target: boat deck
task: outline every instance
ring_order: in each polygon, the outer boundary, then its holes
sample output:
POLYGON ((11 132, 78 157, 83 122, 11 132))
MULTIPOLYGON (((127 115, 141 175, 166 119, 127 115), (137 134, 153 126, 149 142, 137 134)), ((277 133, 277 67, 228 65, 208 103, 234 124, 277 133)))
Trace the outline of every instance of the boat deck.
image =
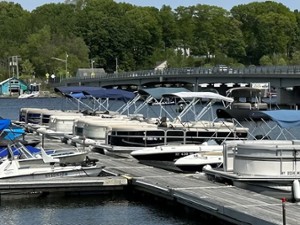
MULTIPOLYGON (((213 182, 208 180, 202 173, 187 174, 170 171, 142 164, 130 157, 126 158, 116 158, 93 152, 90 152, 89 158, 98 158, 100 165, 105 165, 103 177, 92 178, 68 179, 53 179, 45 181, 16 181, 12 182, 4 180, 0 182, 0 192, 4 192, 22 187, 22 188, 33 191, 54 190, 61 191, 73 185, 74 189, 87 190, 94 186, 93 191, 98 184, 100 188, 105 186, 113 188, 128 186, 137 190, 158 196, 190 207, 210 214, 222 220, 228 221, 237 224, 258 224, 262 225, 277 224, 283 224, 282 207, 281 200, 232 186, 213 182)), ((299 208, 298 204, 285 202, 286 216, 286 224, 293 225, 299 224, 300 219, 299 208)), ((47 142, 44 146, 61 147, 65 145, 56 141, 47 142)))

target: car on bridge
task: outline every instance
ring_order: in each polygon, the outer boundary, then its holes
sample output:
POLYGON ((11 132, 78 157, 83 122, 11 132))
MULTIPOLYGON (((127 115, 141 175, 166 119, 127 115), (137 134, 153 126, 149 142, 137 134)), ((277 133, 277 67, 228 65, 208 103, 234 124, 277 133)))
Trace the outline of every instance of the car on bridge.
POLYGON ((217 65, 213 68, 213 72, 216 73, 232 73, 233 70, 229 66, 220 64, 221 65, 217 65))

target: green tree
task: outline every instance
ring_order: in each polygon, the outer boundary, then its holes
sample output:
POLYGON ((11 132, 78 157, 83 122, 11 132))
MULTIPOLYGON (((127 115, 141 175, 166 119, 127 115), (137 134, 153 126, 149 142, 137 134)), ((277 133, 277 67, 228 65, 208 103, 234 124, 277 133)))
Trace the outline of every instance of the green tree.
POLYGON ((76 29, 76 18, 77 12, 75 9, 76 7, 72 4, 61 4, 63 3, 56 4, 52 3, 50 4, 46 4, 39 7, 32 11, 31 16, 32 33, 36 32, 41 29, 46 25, 49 26, 52 34, 64 35, 65 37, 71 36, 75 33, 76 29))
POLYGON ((262 56, 259 61, 260 65, 263 66, 271 66, 272 64, 272 60, 269 56, 265 55, 266 56, 262 56))
POLYGON ((241 22, 241 28, 246 45, 246 55, 245 62, 252 64, 258 64, 260 58, 264 55, 277 53, 290 55, 294 45, 295 45, 296 23, 295 15, 286 7, 283 4, 270 1, 264 2, 255 2, 244 5, 239 5, 232 8, 231 11, 232 16, 237 20, 241 22))
POLYGON ((8 66, 7 61, 8 63, 8 58, 15 55, 19 55, 20 45, 22 43, 26 40, 27 35, 31 32, 29 28, 30 26, 29 19, 30 13, 22 9, 22 8, 19 4, 15 4, 11 2, 9 3, 1 0, 0 5, 0 28, 1 32, 0 39, 0 60, 1 58, 0 69, 3 73, 3 77, 8 77, 8 69, 7 71, 8 66))

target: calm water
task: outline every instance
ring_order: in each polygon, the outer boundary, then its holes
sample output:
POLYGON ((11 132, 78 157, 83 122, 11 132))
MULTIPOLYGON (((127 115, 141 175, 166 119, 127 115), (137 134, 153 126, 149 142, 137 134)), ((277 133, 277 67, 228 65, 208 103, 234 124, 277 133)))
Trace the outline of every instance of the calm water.
MULTIPOLYGON (((50 197, 36 198, 8 198, 2 196, 0 210, 1 225, 32 225, 36 224, 51 225, 130 225, 135 225, 139 224, 148 225, 154 224, 169 225, 174 225, 199 224, 204 225, 204 223, 189 217, 184 214, 180 215, 171 206, 167 206, 144 201, 129 199, 125 197, 94 196, 50 197)), ((25 107, 35 107, 53 109, 61 109, 66 110, 73 109, 77 109, 77 106, 71 104, 62 98, 56 98, 42 99, 37 98, 35 99, 0 99, 0 117, 17 120, 19 116, 19 109, 25 107)))
POLYGON ((1 225, 25 225, 29 224, 58 225, 122 225, 136 225, 141 224, 145 225, 156 224, 168 225, 201 224, 195 219, 189 219, 181 215, 177 215, 170 209, 164 209, 156 205, 151 205, 146 202, 142 202, 131 200, 121 197, 114 198, 101 196, 94 196, 48 197, 38 198, 2 199, 0 209, 1 225))

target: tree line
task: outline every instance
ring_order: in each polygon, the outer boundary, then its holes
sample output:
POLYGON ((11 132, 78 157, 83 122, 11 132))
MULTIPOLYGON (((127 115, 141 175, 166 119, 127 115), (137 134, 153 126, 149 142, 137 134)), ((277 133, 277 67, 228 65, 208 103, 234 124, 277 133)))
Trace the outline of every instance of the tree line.
POLYGON ((187 7, 180 6, 174 9, 164 4, 160 9, 153 7, 141 7, 125 3, 117 3, 112 0, 67 0, 63 3, 42 5, 31 12, 24 9, 18 4, 0 1, 0 28, 1 32, 0 41, 0 75, 1 81, 15 73, 13 59, 18 59, 20 76, 45 78, 45 74, 54 74, 62 76, 73 76, 78 68, 96 67, 105 69, 107 73, 126 71, 153 69, 157 63, 167 60, 169 67, 193 67, 204 66, 208 67, 220 64, 224 64, 235 67, 242 67, 252 65, 291 65, 300 64, 300 15, 297 10, 292 11, 283 4, 271 1, 250 3, 235 6, 229 11, 220 7, 200 4, 187 7))

